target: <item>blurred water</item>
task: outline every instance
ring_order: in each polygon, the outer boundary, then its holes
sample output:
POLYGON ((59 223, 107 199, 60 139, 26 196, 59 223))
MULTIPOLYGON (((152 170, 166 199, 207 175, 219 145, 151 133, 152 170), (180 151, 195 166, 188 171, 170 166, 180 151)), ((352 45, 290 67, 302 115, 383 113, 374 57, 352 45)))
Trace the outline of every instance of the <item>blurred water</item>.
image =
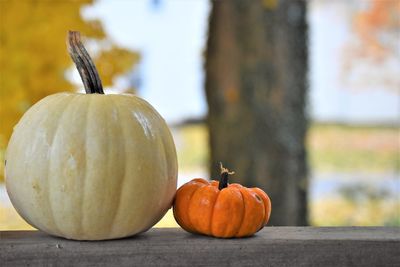
POLYGON ((340 188, 348 187, 363 186, 378 191, 385 191, 391 196, 397 198, 400 202, 400 177, 399 173, 392 172, 386 173, 361 173, 357 172, 353 173, 337 172, 328 172, 324 173, 316 173, 310 178, 309 197, 310 201, 317 201, 324 197, 338 195, 340 188))

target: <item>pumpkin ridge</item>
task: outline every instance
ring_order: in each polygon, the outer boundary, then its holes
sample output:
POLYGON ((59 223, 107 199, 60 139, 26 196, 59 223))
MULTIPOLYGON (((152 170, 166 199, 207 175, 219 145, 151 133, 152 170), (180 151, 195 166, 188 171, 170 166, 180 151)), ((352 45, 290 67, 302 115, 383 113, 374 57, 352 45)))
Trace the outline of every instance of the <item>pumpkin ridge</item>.
POLYGON ((192 232, 196 232, 190 224, 189 219, 188 211, 192 196, 199 186, 204 186, 204 183, 200 182, 197 182, 194 180, 188 182, 183 185, 177 190, 174 198, 173 211, 174 217, 176 221, 181 227, 187 231, 192 232), (184 193, 181 192, 184 191, 189 187, 193 187, 193 189, 190 195, 188 194, 189 198, 188 200, 183 202, 184 201, 180 200, 180 196, 184 193), (182 207, 181 203, 185 203, 186 207, 186 209, 182 208, 182 207), (188 216, 185 217, 180 217, 184 214, 188 216))
MULTIPOLYGON (((121 153, 124 155, 124 159, 121 161, 124 162, 123 174, 121 180, 120 185, 118 189, 118 196, 119 196, 118 200, 118 204, 113 216, 113 218, 111 221, 110 230, 110 234, 114 233, 115 221, 118 217, 122 200, 122 184, 123 186, 125 179, 126 181, 127 166, 126 164, 127 152, 126 148, 123 144, 122 148, 123 146, 124 153, 121 153)), ((114 97, 110 97, 111 102, 114 104, 113 109, 114 107, 117 111, 117 116, 119 119, 120 115, 120 111, 119 107, 113 98, 114 97)), ((119 130, 124 140, 125 138, 125 131, 124 131, 122 126, 118 122, 117 124, 119 125, 119 130)))
MULTIPOLYGON (((109 161, 111 153, 110 144, 111 143, 107 142, 105 147, 105 151, 102 152, 107 155, 107 162, 109 161)), ((106 136, 110 136, 110 123, 108 119, 106 119, 106 136)), ((107 177, 112 177, 112 173, 110 171, 109 166, 105 172, 107 177)), ((107 201, 107 196, 105 195, 103 195, 103 203, 106 203, 107 201)), ((103 101, 102 105, 106 107, 107 107, 107 102, 105 102, 103 101)), ((110 216, 108 222, 112 221, 110 216)), ((108 111, 108 109, 105 110, 108 111)), ((107 232, 110 233, 110 231, 107 232)), ((109 115, 108 113, 107 115, 109 115)))
MULTIPOLYGON (((116 217, 115 216, 117 209, 112 209, 110 216, 108 230, 108 232, 109 236, 112 232, 114 221, 116 217)), ((112 97, 109 97, 110 102, 112 102, 112 106, 110 111, 107 107, 106 111, 108 112, 107 116, 112 116, 113 110, 115 103, 112 97)), ((109 161, 111 153, 110 145, 107 141, 107 161, 109 161)), ((108 118, 106 125, 107 125, 106 130, 107 128, 107 136, 110 136, 110 123, 108 118)), ((113 177, 113 175, 111 171, 109 166, 107 169, 107 177, 113 177)), ((117 191, 120 191, 120 186, 121 188, 122 183, 118 183, 119 185, 117 191)), ((121 132, 120 125, 121 124, 117 123, 119 132, 121 132)), ((103 105, 108 107, 108 103, 104 103, 103 105)), ((125 154, 125 146, 123 146, 124 153, 122 154, 125 154)), ((117 110, 116 114, 117 118, 119 116, 117 110)), ((123 159, 121 162, 125 162, 123 159)), ((118 198, 118 204, 120 200, 118 198)), ((118 195, 120 198, 120 193, 118 195)))
MULTIPOLYGON (((47 206, 47 209, 51 211, 49 198, 44 199, 41 204, 47 206)), ((46 101, 41 101, 43 100, 39 101, 39 105, 37 108, 36 112, 38 112, 42 109, 45 109, 41 106, 44 106, 46 103, 46 101)), ((25 220, 30 224, 37 228, 41 228, 34 224, 33 221, 35 221, 27 217, 24 217, 25 220)), ((14 206, 14 207, 19 215, 20 214, 21 218, 23 213, 21 209, 15 205, 14 206)), ((47 182, 48 180, 49 166, 47 166, 46 172, 44 175, 44 176, 47 182)), ((36 124, 38 125, 43 122, 46 118, 47 117, 42 117, 36 124)), ((58 103, 62 101, 63 99, 59 96, 52 101, 59 100, 55 103, 58 103)), ((57 226, 55 224, 54 217, 52 216, 50 221, 52 222, 53 226, 57 226)), ((53 141, 53 137, 51 137, 51 142, 53 141)), ((10 194, 10 198, 12 201, 12 198, 10 194)), ((22 117, 21 121, 23 119, 22 117)), ((7 154, 6 157, 7 159, 7 154)), ((44 194, 47 195, 49 194, 44 194)))
MULTIPOLYGON (((172 158, 168 156, 169 147, 164 138, 161 138, 162 146, 163 144, 164 153, 166 161, 166 166, 170 166, 171 166, 170 161, 172 158)), ((145 105, 146 103, 146 107, 154 114, 154 118, 156 119, 160 119, 164 121, 164 120, 160 115, 153 107, 149 105, 143 100, 144 102, 140 104, 145 105)), ((159 131, 161 131, 170 138, 170 143, 175 144, 174 138, 173 137, 170 133, 165 131, 166 130, 159 126, 161 125, 155 125, 158 127, 159 131)), ((167 174, 170 179, 171 177, 171 168, 169 167, 167 170, 167 174)), ((176 155, 176 150, 175 145, 169 148, 173 150, 175 155, 176 155)), ((177 171, 178 167, 178 163, 176 160, 176 164, 174 167, 177 171)), ((171 205, 172 207, 173 201, 173 200, 172 200, 171 205)))
MULTIPOLYGON (((164 160, 166 168, 165 168, 167 173, 166 174, 169 180, 170 177, 169 174, 170 171, 168 167, 169 165, 167 151, 164 139, 159 137, 158 138, 158 139, 161 144, 162 149, 162 153, 164 160)), ((163 198, 164 199, 166 194, 168 190, 165 187, 163 198)), ((165 211, 161 218, 156 218, 157 221, 160 221, 165 214, 167 212, 165 211)), ((173 198, 169 205, 172 206, 173 198)), ((167 210, 168 211, 169 207, 167 210)))
MULTIPOLYGON (((160 136, 157 136, 158 142, 159 142, 161 147, 162 147, 162 153, 161 153, 163 156, 165 166, 169 166, 168 161, 168 157, 166 147, 164 142, 165 142, 163 138, 160 138, 160 136)), ((151 122, 153 128, 155 126, 158 130, 160 132, 162 131, 158 125, 153 125, 153 122, 151 122)), ((169 178, 169 168, 166 168, 167 174, 166 174, 169 178)), ((167 190, 165 188, 164 194, 165 194, 167 190)), ((158 220, 159 221, 161 218, 158 219, 158 220)))
POLYGON ((268 215, 267 214, 265 211, 266 209, 266 205, 262 197, 260 196, 259 195, 256 191, 250 190, 253 191, 256 195, 261 201, 263 207, 264 213, 263 219, 261 224, 258 230, 257 231, 257 232, 264 228, 265 224, 265 221, 268 215))
POLYGON ((190 205, 190 203, 194 195, 199 189, 205 187, 203 186, 208 186, 206 185, 202 186, 200 186, 195 189, 191 195, 188 202, 189 202, 189 205, 187 205, 187 210, 185 211, 188 215, 188 223, 189 227, 193 229, 194 231, 198 233, 199 232, 195 225, 192 223, 189 211, 190 205))
POLYGON ((88 140, 89 136, 88 135, 88 122, 90 118, 89 113, 90 115, 90 109, 92 102, 92 98, 91 96, 88 100, 87 107, 85 129, 85 136, 84 141, 85 139, 84 151, 85 155, 82 157, 85 161, 83 165, 85 175, 84 176, 81 191, 83 192, 81 202, 81 211, 80 209, 81 214, 80 219, 81 219, 80 226, 80 231, 84 233, 85 231, 84 227, 85 217, 84 206, 86 193, 85 191, 87 188, 86 184, 87 182, 88 169, 87 162, 87 148, 88 150, 87 144, 88 144, 86 140, 88 140))
POLYGON ((214 214, 215 206, 217 202, 220 195, 220 192, 223 190, 218 190, 216 199, 215 200, 212 206, 210 221, 209 226, 209 230, 210 234, 215 235, 212 232, 212 225, 214 214))
POLYGON ((269 196, 263 191, 259 188, 255 187, 256 188, 251 188, 251 191, 255 192, 262 199, 264 206, 265 210, 265 214, 264 223, 262 227, 260 228, 262 228, 268 223, 270 216, 272 207, 271 206, 271 202, 269 196))
POLYGON ((254 193, 256 198, 262 203, 262 207, 263 209, 264 215, 261 221, 260 226, 256 231, 257 232, 261 230, 264 226, 265 224, 265 220, 267 215, 265 211, 266 209, 266 207, 264 201, 261 196, 258 195, 258 193, 249 188, 246 188, 250 191, 248 192, 254 193))
POLYGON ((241 188, 237 188, 237 189, 241 195, 242 199, 243 207, 244 207, 243 209, 243 213, 241 221, 237 230, 232 236, 236 236, 239 232, 241 229, 244 219, 244 218, 246 214, 246 209, 245 200, 243 194, 240 189, 241 188))
POLYGON ((52 159, 51 155, 54 148, 54 146, 53 145, 60 128, 61 122, 64 117, 66 113, 66 111, 71 105, 72 101, 78 96, 74 95, 71 95, 71 99, 69 99, 69 101, 65 106, 63 110, 60 114, 58 121, 57 126, 51 139, 50 148, 48 153, 50 155, 48 164, 47 169, 47 185, 48 191, 46 195, 48 196, 49 208, 49 212, 51 219, 54 223, 54 226, 57 232, 56 234, 60 235, 63 234, 60 229, 56 222, 53 211, 52 203, 51 198, 51 192, 49 184, 50 178, 50 172, 52 164, 52 159))
MULTIPOLYGON (((155 113, 156 115, 156 110, 152 109, 145 103, 139 98, 135 98, 135 102, 140 108, 140 110, 144 109, 152 116, 146 119, 148 125, 143 125, 142 122, 135 117, 137 121, 141 126, 143 130, 145 135, 147 136, 146 131, 149 131, 151 136, 155 140, 157 140, 157 142, 161 148, 161 153, 158 153, 162 156, 164 164, 167 168, 165 168, 167 173, 166 174, 169 178, 169 169, 167 166, 169 166, 168 161, 168 157, 164 138, 162 138, 158 135, 153 135, 153 132, 158 131, 156 132, 161 132, 163 131, 160 126, 154 123, 155 113)), ((163 210, 164 214, 163 213, 161 217, 151 218, 151 222, 152 226, 149 227, 151 228, 156 222, 160 221, 167 211, 163 210)), ((164 190, 163 194, 161 198, 164 199, 168 191, 165 187, 164 190)), ((142 115, 143 116, 144 116, 144 112, 140 111, 142 115)), ((171 207, 172 203, 170 203, 171 207)))

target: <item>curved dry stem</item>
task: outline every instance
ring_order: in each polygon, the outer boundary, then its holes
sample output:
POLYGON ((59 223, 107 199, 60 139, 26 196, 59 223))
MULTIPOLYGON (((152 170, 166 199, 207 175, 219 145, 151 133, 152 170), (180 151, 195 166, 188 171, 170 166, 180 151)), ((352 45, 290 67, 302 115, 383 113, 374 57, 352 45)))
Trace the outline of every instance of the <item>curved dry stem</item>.
POLYGON ((76 31, 69 31, 68 36, 67 43, 68 51, 77 68, 82 80, 87 94, 91 94, 95 93, 104 94, 102 84, 99 75, 95 66, 91 58, 82 43, 80 36, 80 32, 76 31))

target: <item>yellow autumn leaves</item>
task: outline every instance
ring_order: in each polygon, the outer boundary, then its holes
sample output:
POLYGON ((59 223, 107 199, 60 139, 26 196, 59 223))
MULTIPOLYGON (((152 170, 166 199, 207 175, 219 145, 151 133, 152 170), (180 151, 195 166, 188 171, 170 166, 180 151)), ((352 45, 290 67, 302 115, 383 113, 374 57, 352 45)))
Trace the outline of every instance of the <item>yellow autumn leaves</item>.
POLYGON ((111 86, 114 78, 129 71, 139 60, 139 55, 131 51, 117 46, 108 40, 100 22, 96 20, 83 20, 81 13, 81 9, 93 3, 93 0, 68 1, 26 1, 10 0, 0 2, 0 121, 0 182, 3 178, 4 156, 5 149, 13 127, 25 111, 32 105, 47 95, 62 91, 72 91, 77 89, 66 79, 66 72, 73 64, 66 50, 66 35, 68 30, 79 30, 85 38, 96 40, 98 44, 107 43, 106 48, 100 47, 100 51, 94 59, 97 65, 104 86, 111 86))

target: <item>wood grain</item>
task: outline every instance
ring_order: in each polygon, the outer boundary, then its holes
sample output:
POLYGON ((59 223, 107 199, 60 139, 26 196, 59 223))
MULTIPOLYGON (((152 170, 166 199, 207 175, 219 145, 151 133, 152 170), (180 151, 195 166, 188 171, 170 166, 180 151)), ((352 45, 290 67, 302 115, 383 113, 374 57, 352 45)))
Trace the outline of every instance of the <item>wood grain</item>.
POLYGON ((94 242, 84 242, 67 240, 53 237, 37 231, 6 231, 0 232, 0 266, 4 267, 9 266, 400 266, 400 228, 374 227, 319 228, 313 227, 267 227, 252 237, 241 239, 219 239, 190 234, 175 228, 154 229, 135 237, 117 240, 94 242))

